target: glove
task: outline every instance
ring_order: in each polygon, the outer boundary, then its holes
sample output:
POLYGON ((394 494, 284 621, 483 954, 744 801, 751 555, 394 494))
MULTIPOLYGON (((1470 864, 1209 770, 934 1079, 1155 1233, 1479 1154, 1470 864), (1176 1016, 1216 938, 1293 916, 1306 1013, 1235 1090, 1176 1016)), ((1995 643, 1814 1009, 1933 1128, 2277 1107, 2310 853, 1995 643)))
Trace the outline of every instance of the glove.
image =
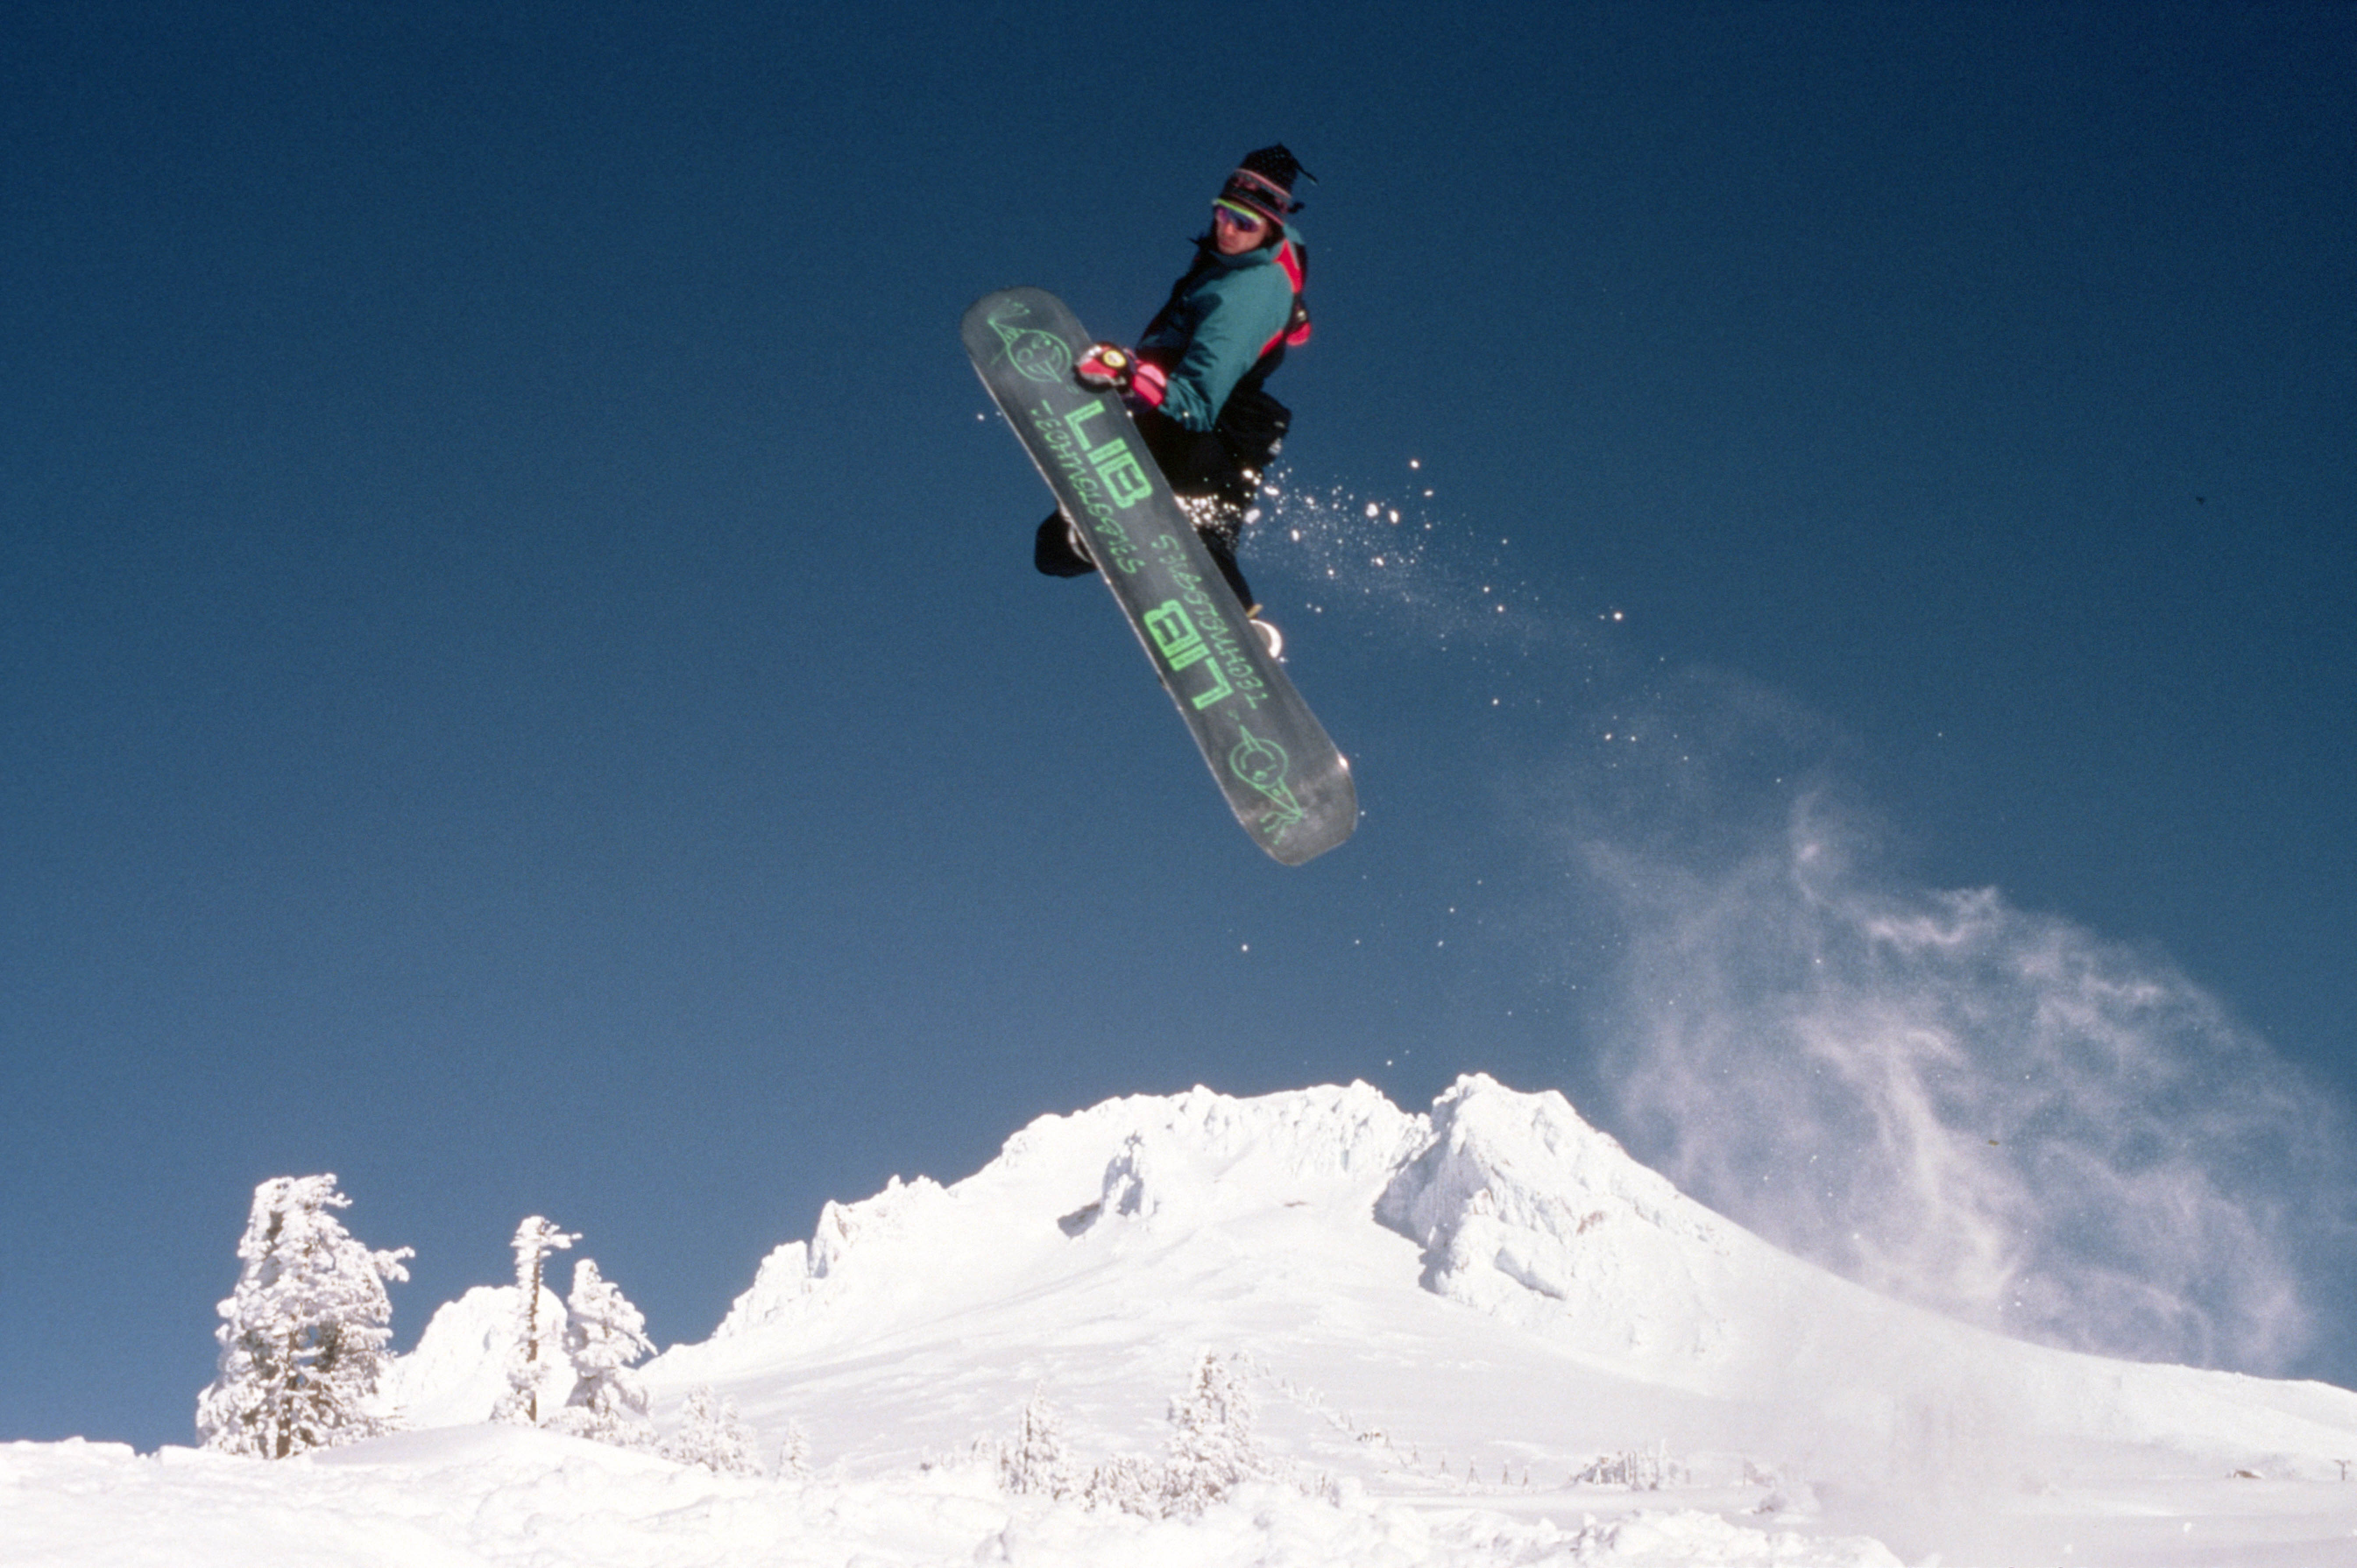
POLYGON ((1112 391, 1125 393, 1129 390, 1137 360, 1125 349, 1108 341, 1092 344, 1081 357, 1073 369, 1075 376, 1082 385, 1094 391, 1112 391))
POLYGON ((1111 343, 1095 343, 1081 356, 1073 370, 1076 379, 1084 386, 1095 391, 1113 391, 1141 406, 1159 409, 1167 391, 1167 376, 1160 367, 1111 343))

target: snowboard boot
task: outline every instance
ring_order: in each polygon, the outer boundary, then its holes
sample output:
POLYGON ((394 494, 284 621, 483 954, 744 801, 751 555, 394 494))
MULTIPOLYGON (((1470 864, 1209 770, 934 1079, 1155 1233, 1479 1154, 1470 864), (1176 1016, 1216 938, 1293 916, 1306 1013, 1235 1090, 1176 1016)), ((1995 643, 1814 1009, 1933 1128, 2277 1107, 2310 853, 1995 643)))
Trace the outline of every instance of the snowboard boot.
POLYGON ((1270 658, 1281 662, 1284 639, 1280 629, 1273 623, 1263 618, 1261 607, 1254 604, 1247 612, 1248 623, 1263 642, 1270 658))
POLYGON ((1040 574, 1068 578, 1092 574, 1097 569, 1079 530, 1058 510, 1040 522, 1035 539, 1035 567, 1040 574))

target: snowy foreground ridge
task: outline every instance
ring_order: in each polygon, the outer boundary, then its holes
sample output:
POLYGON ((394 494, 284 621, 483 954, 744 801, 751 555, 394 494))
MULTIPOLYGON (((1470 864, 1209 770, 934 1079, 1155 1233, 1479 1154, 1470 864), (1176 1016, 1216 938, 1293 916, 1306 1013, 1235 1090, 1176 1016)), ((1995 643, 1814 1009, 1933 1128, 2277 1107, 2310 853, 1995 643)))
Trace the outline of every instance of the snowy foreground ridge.
POLYGON ((813 1238, 775 1251, 710 1341, 672 1348, 646 1369, 661 1421, 702 1385, 730 1398, 770 1455, 806 1434, 809 1471, 737 1477, 484 1419, 500 1391, 499 1336, 520 1297, 487 1287, 445 1307, 393 1381, 410 1432, 278 1463, 79 1444, 0 1445, 0 1563, 228 1565, 878 1563, 1779 1563, 2357 1564, 2357 1394, 2328 1387, 2113 1361, 2029 1347, 1892 1303, 1780 1252, 1641 1167, 1555 1093, 1528 1095, 1469 1076, 1416 1116, 1361 1083, 1238 1101, 1207 1091, 1120 1100, 1025 1127, 985 1169, 947 1188, 923 1177, 824 1211, 813 1238), (1141 1466, 1165 1453, 1170 1407, 1207 1349, 1221 1355, 1252 1401, 1257 1477, 1199 1513, 1126 1509, 1003 1485, 997 1448, 1017 1439, 1026 1406, 1052 1412, 1071 1466, 1141 1466))

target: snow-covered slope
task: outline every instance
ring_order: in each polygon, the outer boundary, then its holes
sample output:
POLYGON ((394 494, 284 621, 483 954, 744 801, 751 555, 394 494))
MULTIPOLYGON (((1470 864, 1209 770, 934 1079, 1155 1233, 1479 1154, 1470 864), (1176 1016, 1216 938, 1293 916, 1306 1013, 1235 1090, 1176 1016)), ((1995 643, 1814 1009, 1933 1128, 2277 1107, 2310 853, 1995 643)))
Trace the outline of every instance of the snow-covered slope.
POLYGON ((985 1169, 946 1188, 922 1178, 825 1211, 812 1240, 778 1249, 710 1342, 672 1349, 651 1369, 661 1399, 713 1382, 768 1431, 797 1420, 845 1475, 875 1475, 1009 1428, 1035 1391, 1060 1407, 1071 1444, 1087 1458, 1153 1450, 1167 1402, 1202 1348, 1246 1354, 1260 1372, 1269 1440, 1292 1457, 1389 1495, 1505 1503, 1656 1444, 1702 1488, 1748 1508, 1832 1497, 1819 1523, 1908 1538, 1944 1509, 1988 1520, 2038 1509, 2059 1477, 2220 1478, 2233 1471, 2335 1487, 2357 1444, 2357 1394, 2337 1389, 2123 1362, 2026 1346, 1881 1297, 1776 1250, 1641 1167, 1555 1093, 1523 1094, 1474 1075, 1413 1116, 1362 1083, 1237 1101, 1208 1091, 1115 1101, 1025 1127, 985 1169))
POLYGON ((2334 1476, 2357 1428, 2357 1395, 2340 1389, 2126 1362, 2031 1347, 1890 1301, 1790 1256, 1686 1197, 1578 1117, 1560 1094, 1517 1094, 1481 1076, 1463 1079, 1434 1105, 1426 1144, 1377 1201, 1375 1218, 1424 1242, 1427 1287, 1537 1334, 1605 1369, 1717 1398, 1807 1409, 1812 1422, 1847 1415, 1873 1432, 1895 1419, 1954 1426, 1961 1418, 2018 1438, 2069 1438, 2168 1445, 2191 1455, 2252 1458, 2334 1476))
MULTIPOLYGON (((1466 1077, 1420 1116, 1358 1083, 1238 1101, 1209 1091, 1118 1100, 1024 1127, 985 1168, 947 1187, 921 1176, 824 1211, 813 1239, 779 1247, 709 1341, 672 1348, 648 1369, 662 1419, 700 1384, 729 1397, 774 1452, 790 1427, 807 1433, 817 1478, 735 1479, 514 1428, 416 1433, 278 1466, 41 1444, 0 1454, 0 1563, 83 1560, 6 1545, 113 1528, 116 1560, 213 1563, 206 1529, 249 1547, 240 1563, 278 1561, 223 1519, 309 1509, 306 1563, 875 1561, 1887 1563, 1905 1560, 2357 1563, 2356 1395, 2342 1390, 2114 1361, 2028 1347, 1889 1301, 1780 1252, 1641 1167, 1561 1099, 1466 1077), (1193 1521, 1158 1521, 1004 1493, 966 1456, 976 1435, 1010 1436, 1027 1400, 1050 1404, 1081 1466, 1161 1452, 1168 1402, 1205 1349, 1238 1359, 1278 1478, 1193 1521), (325 1520, 419 1532, 411 1549, 344 1548, 325 1520)), ((495 1390, 511 1290, 479 1291, 446 1308, 396 1380, 412 1421, 476 1422, 495 1390)))
POLYGON ((1571 1465, 1674 1431, 1687 1444, 1824 1453, 1907 1464, 1909 1444, 1931 1444, 1951 1461, 1960 1443, 2103 1440, 2320 1477, 2357 1448, 2357 1395, 2341 1390, 2123 1362, 2026 1346, 1883 1298, 1777 1251, 1637 1164, 1555 1093, 1521 1094, 1477 1075, 1461 1079, 1424 1117, 1401 1112, 1363 1083, 1236 1101, 1200 1089, 1175 1098, 1133 1098, 1032 1122, 983 1171, 947 1188, 922 1178, 823 1212, 813 1240, 778 1249, 709 1343, 673 1350, 651 1369, 659 1390, 713 1381, 759 1419, 847 1406, 870 1413, 837 1425, 834 1452, 856 1466, 896 1464, 1004 1421, 1036 1385, 1080 1408, 1105 1442, 1147 1433, 1199 1347, 1250 1351, 1274 1376, 1351 1402, 1358 1418, 1458 1456, 1571 1465), (1577 1414, 1532 1392, 1578 1390, 1577 1414), (918 1367, 935 1367, 966 1391, 952 1399, 918 1367))

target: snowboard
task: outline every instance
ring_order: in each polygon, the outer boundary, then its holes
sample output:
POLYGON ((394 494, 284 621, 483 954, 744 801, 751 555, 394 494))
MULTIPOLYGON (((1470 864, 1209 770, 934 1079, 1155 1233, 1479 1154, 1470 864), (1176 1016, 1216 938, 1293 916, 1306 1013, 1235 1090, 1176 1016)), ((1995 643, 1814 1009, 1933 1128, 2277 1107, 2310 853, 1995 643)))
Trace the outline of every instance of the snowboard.
POLYGON ((1359 810, 1348 765, 1259 637, 1153 460, 1118 395, 1082 387, 1071 374, 1075 360, 1092 341, 1063 302, 1039 289, 1013 287, 980 298, 963 315, 961 337, 976 371, 1049 486, 1065 518, 1076 521, 1106 583, 1188 725, 1236 819, 1268 854, 1284 865, 1300 865, 1344 842, 1355 828, 1359 810))

